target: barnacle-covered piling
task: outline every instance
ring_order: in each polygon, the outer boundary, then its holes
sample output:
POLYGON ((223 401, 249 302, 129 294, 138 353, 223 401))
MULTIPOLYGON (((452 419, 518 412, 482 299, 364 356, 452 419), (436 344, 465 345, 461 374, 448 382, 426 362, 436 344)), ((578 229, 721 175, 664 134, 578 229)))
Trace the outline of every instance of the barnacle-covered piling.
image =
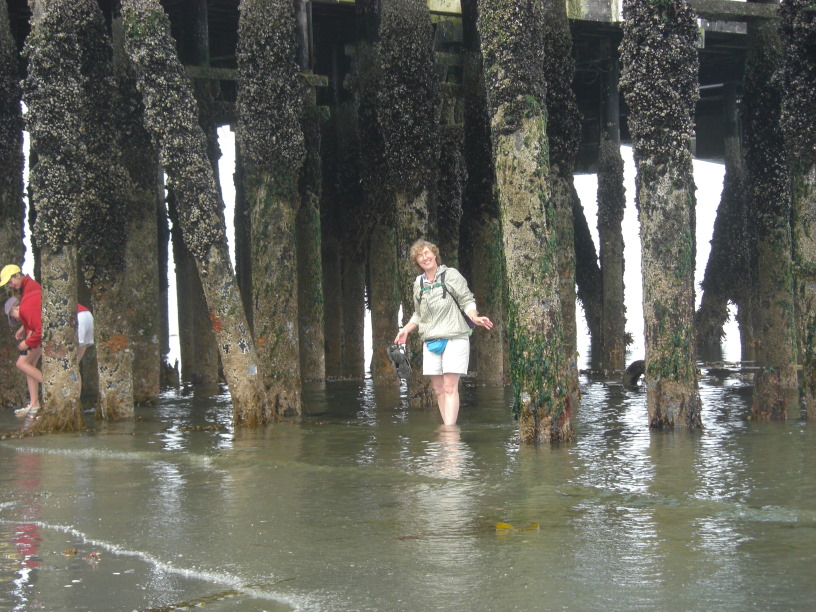
POLYGON ((180 380, 184 383, 188 383, 205 392, 216 392, 219 381, 219 354, 217 348, 216 333, 211 324, 209 310, 201 280, 198 274, 196 262, 185 242, 176 195, 173 189, 169 187, 166 200, 168 217, 172 223, 170 231, 176 282, 176 292, 179 350, 181 362, 180 380))
POLYGON ((698 95, 697 78, 698 62, 696 44, 698 34, 695 15, 685 0, 624 0, 624 34, 621 50, 623 69, 620 84, 630 109, 629 122, 637 164, 636 198, 641 226, 644 326, 645 335, 647 402, 650 426, 657 428, 676 427, 701 428, 701 403, 698 391, 693 322, 695 249, 694 218, 695 203, 690 142, 693 130, 693 114, 698 95))
POLYGON ((306 95, 304 116, 302 122, 306 154, 300 178, 301 205, 296 218, 297 268, 299 288, 298 303, 301 376, 304 381, 321 381, 325 379, 324 325, 324 304, 322 286, 320 200, 322 185, 320 150, 321 142, 321 125, 326 118, 326 109, 316 106, 314 87, 310 87, 306 95))
POLYGON ((368 252, 369 256, 368 260, 370 283, 370 302, 373 349, 372 360, 370 366, 372 380, 376 386, 399 386, 399 380, 386 352, 394 338, 400 300, 399 274, 394 246, 396 237, 393 222, 382 220, 374 225, 370 235, 368 252))
POLYGON ((756 302, 756 358, 763 369, 755 378, 755 390, 751 414, 758 419, 785 419, 789 410, 798 411, 796 360, 796 335, 794 313, 794 288, 791 252, 791 199, 786 151, 780 120, 782 93, 778 70, 781 66, 782 52, 776 23, 759 24, 751 23, 749 27, 745 77, 741 107, 748 188, 749 226, 753 248, 752 259, 752 293, 756 302))
POLYGON ((137 404, 151 404, 157 401, 161 386, 162 357, 160 338, 161 313, 166 313, 167 303, 160 301, 158 208, 164 197, 157 152, 142 121, 144 110, 136 86, 135 76, 124 54, 124 43, 121 19, 115 19, 113 25, 114 65, 118 82, 120 117, 119 121, 121 160, 130 178, 130 191, 126 215, 125 277, 127 310, 130 324, 130 346, 132 358, 133 401, 137 404))
POLYGON ((484 71, 490 111, 497 191, 502 218, 502 229, 508 288, 507 312, 510 336, 510 363, 514 394, 514 412, 519 420, 519 435, 522 443, 553 442, 572 439, 570 381, 567 370, 559 289, 555 212, 552 205, 545 101, 546 91, 543 70, 542 22, 543 12, 540 1, 520 3, 510 0, 480 0, 478 23, 484 59, 484 71))
POLYGON ((325 312, 326 328, 332 331, 325 336, 327 377, 363 379, 364 373, 364 353, 363 334, 365 299, 365 241, 367 222, 363 218, 367 206, 361 189, 360 166, 360 150, 355 109, 349 101, 334 108, 331 117, 327 122, 323 134, 324 187, 321 208, 323 232, 323 289, 326 302, 325 312))
POLYGON ((234 421, 241 425, 259 425, 270 419, 263 382, 263 376, 243 309, 229 258, 224 224, 220 209, 217 188, 206 152, 206 144, 195 114, 196 105, 183 69, 175 53, 167 17, 157 0, 123 0, 122 9, 127 54, 136 68, 139 88, 145 108, 145 124, 158 146, 162 163, 178 202, 180 220, 185 242, 195 259, 207 299, 213 329, 216 333, 225 376, 232 397, 234 421))
POLYGON ((580 116, 572 86, 575 69, 572 54, 572 41, 565 3, 561 0, 543 0, 543 19, 542 44, 544 51, 544 77, 547 87, 547 133, 549 145, 551 201, 555 214, 555 225, 557 245, 559 290, 564 334, 564 351, 567 358, 566 368, 569 381, 570 402, 574 408, 578 405, 580 393, 578 387, 575 270, 576 266, 573 209, 573 171, 581 134, 580 116))
POLYGON ((358 42, 355 52, 354 71, 347 80, 346 85, 354 93, 359 143, 359 165, 361 194, 368 214, 372 219, 368 240, 368 293, 372 333, 372 356, 370 366, 372 381, 377 386, 398 386, 399 380, 386 352, 394 338, 400 302, 400 289, 395 230, 395 213, 388 187, 383 181, 383 143, 377 122, 376 88, 379 80, 379 67, 375 45, 378 5, 378 0, 356 2, 360 30, 366 34, 365 39, 358 42))
POLYGON ((474 344, 475 368, 482 384, 503 385, 506 380, 505 363, 506 354, 505 341, 504 289, 505 285, 499 206, 493 189, 494 179, 494 168, 491 155, 492 147, 483 66, 477 27, 477 0, 462 0, 463 49, 463 73, 464 159, 467 176, 463 197, 463 258, 466 262, 467 276, 481 312, 490 317, 494 324, 492 330, 480 329, 474 344))
MULTIPOLYGON (((601 331, 603 312, 603 279, 595 244, 582 206, 576 190, 573 184, 573 207, 574 235, 576 258, 576 273, 577 297, 583 308, 591 339, 592 362, 594 367, 601 367, 593 364, 599 363, 601 331)), ((601 179, 599 170, 599 184, 601 179)))
POLYGON ((25 54, 28 61, 28 73, 24 85, 24 101, 28 107, 27 122, 32 148, 38 152, 37 163, 31 167, 30 180, 34 196, 33 204, 37 211, 36 239, 41 248, 43 344, 43 406, 35 428, 44 431, 77 431, 83 424, 78 383, 76 318, 77 314, 77 262, 76 249, 77 223, 83 187, 84 164, 87 153, 84 140, 76 136, 83 133, 82 55, 79 32, 87 18, 87 3, 75 0, 55 0, 35 4, 32 30, 26 41, 25 54))
POLYGON ((343 233, 339 202, 339 173, 341 144, 337 135, 338 120, 336 110, 323 126, 321 142, 323 184, 321 203, 322 254, 324 309, 324 326, 331 333, 325 334, 325 358, 327 379, 334 379, 342 377, 342 347, 344 335, 343 323, 342 278, 342 259, 343 247, 341 238, 343 233))
MULTIPOLYGON (((215 392, 221 380, 219 354, 216 335, 211 322, 205 293, 198 274, 195 259, 182 238, 183 232, 179 226, 176 198, 168 198, 168 212, 173 222, 172 228, 174 261, 176 267, 175 282, 177 295, 184 298, 177 300, 179 326, 178 330, 181 358, 181 379, 204 391, 215 392)), ((206 141, 207 156, 211 165, 216 185, 220 184, 219 163, 221 152, 218 140, 218 126, 213 108, 215 99, 219 91, 218 82, 210 79, 193 79, 192 84, 193 94, 197 103, 198 121, 206 141)), ((184 14, 186 35, 182 35, 183 42, 178 46, 179 58, 182 63, 205 66, 209 66, 208 20, 208 2, 189 2, 184 14)), ((222 212, 224 208, 219 189, 218 211, 222 212)))
POLYGON ((793 271, 795 287, 795 305, 799 359, 802 368, 801 390, 808 419, 816 419, 816 20, 812 2, 804 0, 783 0, 780 9, 781 25, 780 32, 783 48, 783 82, 782 125, 785 132, 791 172, 792 200, 793 271))
POLYGON ((250 225, 248 203, 244 186, 244 173, 240 142, 235 141, 235 172, 233 177, 235 189, 234 218, 233 216, 234 227, 236 272, 237 280, 240 288, 241 298, 250 327, 253 328, 252 284, 251 267, 252 263, 251 244, 251 229, 250 225))
POLYGON ((599 252, 602 297, 601 320, 597 338, 593 338, 593 348, 597 348, 598 356, 593 350, 593 358, 602 368, 610 370, 622 370, 626 368, 625 357, 626 344, 625 335, 626 316, 624 282, 624 243, 622 227, 626 203, 624 180, 624 166, 620 149, 619 64, 609 43, 605 43, 604 50, 606 72, 602 91, 605 120, 601 130, 598 155, 598 185, 597 189, 599 252))
POLYGON ((463 191, 466 175, 464 161, 462 124, 460 119, 457 123, 440 125, 440 151, 439 174, 436 192, 437 205, 436 210, 436 224, 438 235, 437 241, 441 253, 445 253, 445 264, 461 270, 459 257, 460 243, 460 225, 463 211, 462 206, 463 191))
MULTIPOLYGON (((403 316, 406 321, 414 311, 412 285, 417 273, 416 264, 408 259, 409 248, 417 239, 428 237, 430 199, 436 177, 435 170, 439 157, 439 89, 432 46, 433 30, 427 4, 422 0, 384 0, 382 7, 379 50, 381 81, 376 95, 378 124, 383 137, 386 169, 385 178, 393 195, 396 215, 397 256, 400 274, 403 316)), ((414 368, 408 384, 410 404, 431 405, 434 401, 427 378, 423 378, 418 368, 414 368)), ((421 363, 421 343, 415 333, 408 341, 411 363, 421 363)))
POLYGON ((299 207, 298 178, 305 154, 304 139, 301 123, 304 87, 296 60, 295 17, 293 3, 280 0, 242 0, 239 26, 238 61, 240 85, 238 96, 238 132, 244 164, 244 180, 250 215, 254 304, 253 325, 266 376, 265 382, 272 408, 279 416, 301 414, 301 389, 298 320, 298 287, 295 234, 295 219, 299 207))
MULTIPOLYGON (((344 246, 344 250, 342 266, 342 277, 343 353, 342 359, 343 363, 342 377, 346 379, 353 379, 362 380, 365 375, 364 333, 365 313, 366 269, 363 249, 355 250, 349 249, 344 246)), ((346 231, 344 236, 348 237, 348 231, 353 225, 352 220, 347 220, 344 224, 346 231)))
POLYGON ((621 156, 619 139, 613 139, 604 134, 599 145, 598 178, 597 198, 598 204, 598 231, 600 246, 602 301, 602 313, 598 347, 600 351, 599 360, 602 368, 612 370, 624 370, 626 366, 625 359, 626 355, 625 328, 626 321, 624 299, 624 244, 622 226, 626 202, 623 181, 624 164, 621 156))
POLYGON ((336 187, 333 205, 337 208, 341 246, 340 287, 342 343, 340 377, 347 379, 361 379, 365 376, 364 347, 365 293, 366 289, 365 243, 368 232, 368 203, 363 192, 360 134, 358 128, 357 114, 351 102, 344 102, 335 109, 336 119, 334 136, 337 140, 335 152, 337 156, 335 177, 336 187))
MULTIPOLYGON (((730 86, 727 95, 733 101, 729 106, 728 125, 730 129, 725 142, 725 170, 722 193, 713 230, 710 253, 701 287, 703 291, 700 307, 695 315, 695 321, 698 352, 716 357, 724 335, 723 326, 729 317, 728 302, 738 305, 740 316, 747 306, 750 283, 750 245, 748 237, 747 193, 745 188, 746 180, 743 155, 737 131, 735 89, 730 86)), ((740 321, 741 338, 746 341, 747 326, 740 321)))
MULTIPOLYGON (((9 27, 8 7, 6 3, 0 3, 0 258, 5 262, 22 262, 23 252, 23 169, 21 99, 19 60, 17 48, 9 27)), ((13 366, 18 356, 13 342, 1 342, 0 347, 0 360, 7 375, 0 378, 0 406, 21 406, 24 388, 23 375, 13 366)))
POLYGON ((808 419, 816 419, 816 18, 813 11, 813 4, 804 0, 783 0, 780 10, 781 23, 780 34, 783 51, 783 74, 782 125, 788 146, 793 202, 792 230, 793 238, 793 273, 799 361, 802 367, 801 390, 808 419))
POLYGON ((74 0, 85 10, 79 32, 83 56, 83 125, 90 127, 83 132, 87 154, 85 159, 84 180, 78 218, 78 261, 92 296, 94 315, 94 334, 97 362, 99 398, 96 407, 96 416, 113 421, 133 418, 134 404, 129 323, 130 305, 125 299, 126 204, 132 193, 129 178, 121 162, 116 120, 119 108, 116 83, 114 76, 112 44, 107 32, 103 15, 95 0, 74 0))

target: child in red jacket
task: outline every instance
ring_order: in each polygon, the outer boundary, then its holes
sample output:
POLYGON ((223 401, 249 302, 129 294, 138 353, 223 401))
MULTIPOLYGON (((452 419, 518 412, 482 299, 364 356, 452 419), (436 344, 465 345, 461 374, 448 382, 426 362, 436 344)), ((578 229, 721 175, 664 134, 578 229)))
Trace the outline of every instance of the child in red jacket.
MULTIPOLYGON (((29 276, 21 274, 19 267, 11 264, 0 270, 0 286, 7 284, 13 288, 21 290, 22 298, 12 297, 5 302, 5 311, 11 326, 15 327, 18 321, 22 324, 15 335, 20 353, 16 365, 26 376, 30 399, 29 404, 15 412, 22 415, 35 414, 39 407, 39 386, 43 381, 41 372, 36 366, 42 354, 42 301, 41 286, 29 276)), ((78 347, 77 362, 81 361, 88 346, 93 344, 93 316, 85 306, 78 304, 78 347)), ((79 383, 81 393, 81 377, 79 383)))

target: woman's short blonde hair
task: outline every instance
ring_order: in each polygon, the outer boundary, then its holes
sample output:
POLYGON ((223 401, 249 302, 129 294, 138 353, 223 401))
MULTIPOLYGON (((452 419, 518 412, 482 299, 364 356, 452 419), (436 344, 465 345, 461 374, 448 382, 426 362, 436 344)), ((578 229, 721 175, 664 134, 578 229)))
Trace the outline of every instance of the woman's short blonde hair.
POLYGON ((426 247, 434 254, 436 260, 437 266, 441 265, 441 259, 438 247, 434 244, 421 238, 415 242, 411 247, 409 254, 411 261, 421 269, 417 262, 417 258, 426 247))

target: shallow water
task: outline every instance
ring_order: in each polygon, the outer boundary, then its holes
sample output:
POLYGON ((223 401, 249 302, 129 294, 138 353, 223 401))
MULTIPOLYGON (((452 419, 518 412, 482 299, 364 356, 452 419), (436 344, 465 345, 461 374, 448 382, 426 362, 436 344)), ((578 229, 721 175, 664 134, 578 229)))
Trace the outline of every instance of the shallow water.
MULTIPOLYGON (((0 503, 0 610, 151 610, 198 606, 210 610, 678 610, 813 609, 816 604, 816 434, 811 423, 753 423, 747 420, 750 390, 736 374, 720 378, 703 375, 704 432, 649 432, 643 391, 629 391, 614 382, 582 377, 583 402, 573 421, 578 441, 564 447, 518 448, 509 391, 465 385, 459 431, 441 431, 437 412, 407 409, 398 391, 375 390, 366 382, 307 386, 303 421, 234 433, 228 395, 207 398, 166 394, 156 408, 139 409, 137 422, 107 426, 85 433, 0 441, 2 499, 0 503), (498 522, 510 523, 513 529, 496 530, 498 522)), ((14 414, 1 412, 0 430, 16 426, 14 414)))

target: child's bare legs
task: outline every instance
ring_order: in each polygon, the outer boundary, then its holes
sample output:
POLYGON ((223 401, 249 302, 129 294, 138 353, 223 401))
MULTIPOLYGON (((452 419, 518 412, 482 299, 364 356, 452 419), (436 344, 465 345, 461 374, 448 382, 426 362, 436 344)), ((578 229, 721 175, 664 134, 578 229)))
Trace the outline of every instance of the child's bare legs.
POLYGON ((80 398, 82 393, 82 384, 81 369, 80 365, 86 351, 88 345, 79 345, 77 355, 77 371, 79 391, 80 398))
MULTIPOLYGON (((30 398, 30 407, 39 406, 39 385, 43 383, 42 373, 36 366, 42 354, 42 347, 38 347, 34 349, 29 349, 27 355, 20 355, 16 363, 17 367, 26 375, 26 380, 30 398)), ((87 349, 87 345, 78 347, 77 358, 77 369, 79 390, 81 395, 82 381, 79 365, 87 349)))
POLYGON ((30 406, 33 407, 39 406, 39 385, 43 380, 41 371, 35 366, 42 354, 42 347, 38 347, 34 349, 29 349, 26 355, 20 355, 17 360, 16 365, 25 375, 30 398, 30 406))

